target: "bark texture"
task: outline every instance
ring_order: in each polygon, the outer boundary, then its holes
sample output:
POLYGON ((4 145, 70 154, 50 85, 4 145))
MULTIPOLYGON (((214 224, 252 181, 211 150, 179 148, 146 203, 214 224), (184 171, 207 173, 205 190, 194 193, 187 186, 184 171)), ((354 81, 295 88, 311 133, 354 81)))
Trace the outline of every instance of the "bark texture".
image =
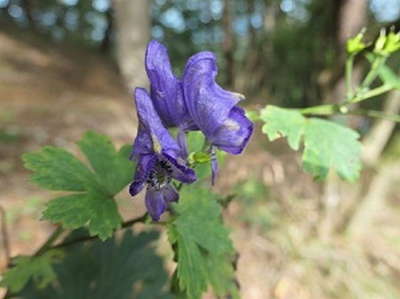
POLYGON ((144 68, 144 58, 146 45, 150 36, 150 1, 146 0, 113 0, 114 18, 115 16, 117 58, 119 67, 128 88, 132 90, 137 86, 146 86, 148 83, 144 68))

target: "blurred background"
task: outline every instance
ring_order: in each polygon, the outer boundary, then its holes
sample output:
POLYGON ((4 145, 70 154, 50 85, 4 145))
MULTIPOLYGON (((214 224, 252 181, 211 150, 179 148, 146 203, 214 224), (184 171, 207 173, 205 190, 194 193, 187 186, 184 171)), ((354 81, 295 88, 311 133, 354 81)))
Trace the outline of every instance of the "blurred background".
MULTIPOLYGON (((143 61, 146 44, 152 38, 163 42, 168 48, 176 74, 180 74, 187 58, 197 51, 210 50, 217 54, 219 66, 218 81, 223 87, 246 95, 245 107, 256 109, 271 104, 287 107, 302 107, 343 100, 344 84, 345 41, 366 26, 366 38, 373 42, 382 27, 400 29, 400 0, 174 0, 0 0, 0 205, 5 212, 12 255, 32 253, 54 228, 49 224, 39 221, 41 209, 51 195, 29 184, 29 173, 23 167, 19 155, 48 144, 65 147, 77 153, 75 142, 89 129, 108 134, 119 144, 130 143, 135 135, 137 122, 130 92, 134 86, 148 86, 143 61)), ((400 137, 398 128, 391 122, 360 117, 343 119, 362 134, 364 169, 362 177, 356 184, 343 183, 331 175, 326 182, 318 183, 302 171, 299 154, 291 151, 284 140, 268 143, 266 136, 257 131, 244 155, 226 158, 216 189, 225 194, 234 193, 235 198, 225 212, 225 220, 232 229, 231 235, 239 254, 238 273, 242 296, 246 299, 287 298, 400 298, 400 186, 400 137)), ((394 91, 386 96, 362 103, 366 108, 383 109, 388 113, 399 114, 400 92, 394 91)), ((144 210, 142 200, 133 201, 124 192, 119 202, 123 216, 138 215, 144 210)), ((354 81, 360 80, 367 69, 367 62, 361 59, 355 62, 354 81)), ((400 56, 395 54, 388 63, 398 73, 400 56)), ((0 271, 4 270, 4 256, 0 255, 0 271)))

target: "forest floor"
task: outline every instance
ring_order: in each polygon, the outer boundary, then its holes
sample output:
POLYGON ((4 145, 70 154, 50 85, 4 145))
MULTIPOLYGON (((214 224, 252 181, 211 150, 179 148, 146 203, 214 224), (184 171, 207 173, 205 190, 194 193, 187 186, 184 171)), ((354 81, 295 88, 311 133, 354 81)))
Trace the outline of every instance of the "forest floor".
MULTIPOLYGON (((21 154, 35 150, 45 145, 63 146, 77 154, 76 142, 86 130, 93 130, 109 135, 117 145, 131 143, 136 132, 137 120, 131 97, 124 87, 114 65, 102 56, 91 51, 76 49, 67 45, 49 45, 28 37, 12 35, 0 32, 0 206, 6 211, 11 255, 31 254, 37 249, 54 229, 53 225, 39 219, 45 203, 54 195, 37 188, 29 182, 29 172, 22 167, 21 154)), ((225 213, 225 220, 232 229, 232 237, 239 253, 238 277, 244 299, 289 298, 311 298, 307 288, 297 281, 294 275, 283 275, 285 262, 280 259, 282 250, 265 233, 267 227, 273 226, 275 201, 279 201, 281 207, 292 205, 291 199, 316 197, 320 188, 308 175, 300 171, 300 161, 283 142, 267 143, 265 136, 256 133, 245 154, 227 158, 215 189, 227 195, 232 190, 238 190, 239 198, 231 203, 225 213), (245 195, 261 199, 262 203, 249 198, 245 195)), ((144 209, 143 200, 132 200, 125 191, 119 195, 121 212, 125 219, 143 214, 144 209)), ((0 253, 0 273, 5 269, 4 255, 0 253)), ((307 217, 311 214, 314 207, 310 205, 307 217)), ((258 104, 249 100, 248 105, 258 104)), ((307 201, 303 201, 303 206, 307 207, 307 201)))

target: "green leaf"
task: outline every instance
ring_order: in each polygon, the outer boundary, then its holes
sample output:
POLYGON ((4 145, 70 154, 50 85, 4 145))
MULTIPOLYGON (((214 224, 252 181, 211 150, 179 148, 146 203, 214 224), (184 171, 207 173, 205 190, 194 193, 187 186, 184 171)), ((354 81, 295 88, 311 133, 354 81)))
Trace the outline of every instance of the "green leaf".
POLYGON ((361 163, 360 159, 361 145, 358 140, 359 134, 353 130, 330 121, 314 118, 306 118, 299 112, 272 106, 268 106, 261 111, 261 117, 264 122, 263 130, 272 142, 279 137, 287 137, 290 147, 298 151, 302 138, 304 143, 303 166, 306 171, 314 175, 315 179, 324 179, 327 175, 330 168, 335 169, 339 176, 348 181, 354 181, 359 177, 359 173, 361 169, 361 163))
POLYGON ((187 294, 188 298, 200 298, 201 294, 206 290, 209 284, 213 287, 215 293, 220 296, 236 292, 233 280, 233 267, 231 261, 234 252, 232 244, 229 238, 228 231, 223 225, 221 217, 221 209, 216 200, 216 195, 212 194, 209 190, 193 187, 189 187, 182 190, 179 203, 174 204, 173 208, 177 216, 168 227, 170 241, 176 248, 176 255, 178 263, 177 270, 177 276, 180 290, 183 290, 187 294))
POLYGON ((84 191, 90 186, 96 185, 96 181, 93 174, 85 165, 64 149, 50 146, 46 146, 39 151, 25 154, 23 156, 24 166, 28 169, 33 171, 32 180, 41 187, 52 190, 77 191, 84 191))
MULTIPOLYGON (((113 237, 105 242, 97 241, 78 243, 67 248, 63 261, 55 265, 54 269, 58 278, 44 289, 39 289, 30 284, 19 294, 18 298, 25 299, 86 299, 90 298, 103 299, 173 299, 168 290, 168 275, 164 268, 163 261, 156 251, 155 244, 159 237, 156 231, 136 233, 129 229, 120 237, 113 237)), ((71 234, 67 239, 72 240, 80 237, 79 231, 71 234)))
POLYGON ((113 231, 120 226, 121 220, 113 197, 125 187, 132 179, 134 163, 129 160, 131 146, 125 145, 117 152, 109 137, 88 131, 78 143, 79 147, 89 161, 92 171, 70 153, 61 148, 51 147, 45 147, 41 151, 25 154, 23 158, 27 168, 33 171, 32 179, 40 186, 51 190, 78 191, 82 193, 74 193, 51 200, 43 214, 43 218, 54 223, 60 223, 65 227, 75 229, 80 227, 87 226, 91 235, 97 235, 103 240, 111 236, 113 231))
POLYGON ((273 141, 281 137, 287 137, 289 145, 292 149, 297 151, 299 149, 301 138, 304 133, 304 129, 306 124, 306 119, 299 113, 295 111, 292 111, 273 106, 268 106, 261 111, 261 118, 266 124, 262 128, 263 133, 267 134, 268 138, 273 141))
POLYGON ((74 229, 88 225, 88 228, 91 235, 98 235, 100 239, 104 240, 111 236, 114 230, 119 228, 122 220, 118 212, 116 203, 113 198, 106 197, 102 194, 90 192, 88 193, 72 194, 54 199, 49 202, 46 209, 43 213, 43 218, 54 223, 62 223, 65 228, 74 229))
POLYGON ((78 143, 81 150, 85 155, 89 161, 92 167, 95 171, 101 186, 104 186, 108 193, 112 196, 119 192, 129 183, 132 178, 133 168, 133 163, 129 161, 129 157, 131 146, 126 146, 122 148, 118 154, 109 137, 93 132, 87 132, 82 139, 78 143))
POLYGON ((40 256, 35 257, 25 256, 17 257, 15 260, 15 266, 6 272, 0 284, 1 287, 7 287, 13 293, 18 292, 24 288, 32 277, 38 288, 44 288, 52 281, 57 278, 53 268, 52 264, 63 256, 62 252, 55 250, 51 250, 40 256))

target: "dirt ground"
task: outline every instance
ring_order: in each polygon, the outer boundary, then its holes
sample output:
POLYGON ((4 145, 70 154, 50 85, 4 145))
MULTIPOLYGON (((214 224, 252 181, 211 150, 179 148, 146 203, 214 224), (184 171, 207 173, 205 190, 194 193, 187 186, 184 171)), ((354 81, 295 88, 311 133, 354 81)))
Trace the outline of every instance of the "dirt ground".
MULTIPOLYGON (((82 133, 90 129, 110 135, 117 144, 131 143, 136 131, 136 118, 131 98, 122 84, 113 65, 100 55, 78 51, 65 45, 45 46, 39 41, 16 38, 4 33, 0 33, 0 206, 6 210, 11 249, 11 255, 30 254, 41 245, 54 228, 51 224, 40 220, 40 213, 45 202, 53 195, 38 189, 29 182, 29 174, 23 167, 20 157, 22 153, 37 149, 44 145, 63 146, 72 151, 78 151, 74 143, 81 137, 82 133)), ((226 213, 226 221, 232 228, 232 237, 239 252, 238 273, 242 294, 244 299, 287 298, 309 298, 303 293, 302 288, 289 281, 277 282, 277 273, 270 270, 270 264, 281 262, 272 260, 271 245, 257 230, 241 221, 242 205, 233 201, 226 213), (272 284, 277 285, 274 295, 270 293, 272 284), (286 285, 291 284, 290 293, 286 285)), ((266 142, 264 137, 256 135, 247 152, 241 156, 229 158, 222 171, 216 189, 225 194, 235 185, 250 177, 260 177, 266 185, 275 185, 274 191, 276 196, 291 197, 288 193, 308 195, 315 193, 315 186, 306 174, 302 180, 298 180, 299 164, 293 154, 287 154, 279 148, 286 148, 284 144, 279 142, 274 145, 280 155, 279 159, 265 150, 266 142), (279 187, 290 184, 291 188, 279 187), (284 166, 281 161, 288 161, 284 166)), ((121 212, 126 218, 141 214, 144 209, 142 200, 132 201, 125 191, 121 196, 121 212)), ((0 254, 0 271, 4 270, 4 255, 0 254)))

